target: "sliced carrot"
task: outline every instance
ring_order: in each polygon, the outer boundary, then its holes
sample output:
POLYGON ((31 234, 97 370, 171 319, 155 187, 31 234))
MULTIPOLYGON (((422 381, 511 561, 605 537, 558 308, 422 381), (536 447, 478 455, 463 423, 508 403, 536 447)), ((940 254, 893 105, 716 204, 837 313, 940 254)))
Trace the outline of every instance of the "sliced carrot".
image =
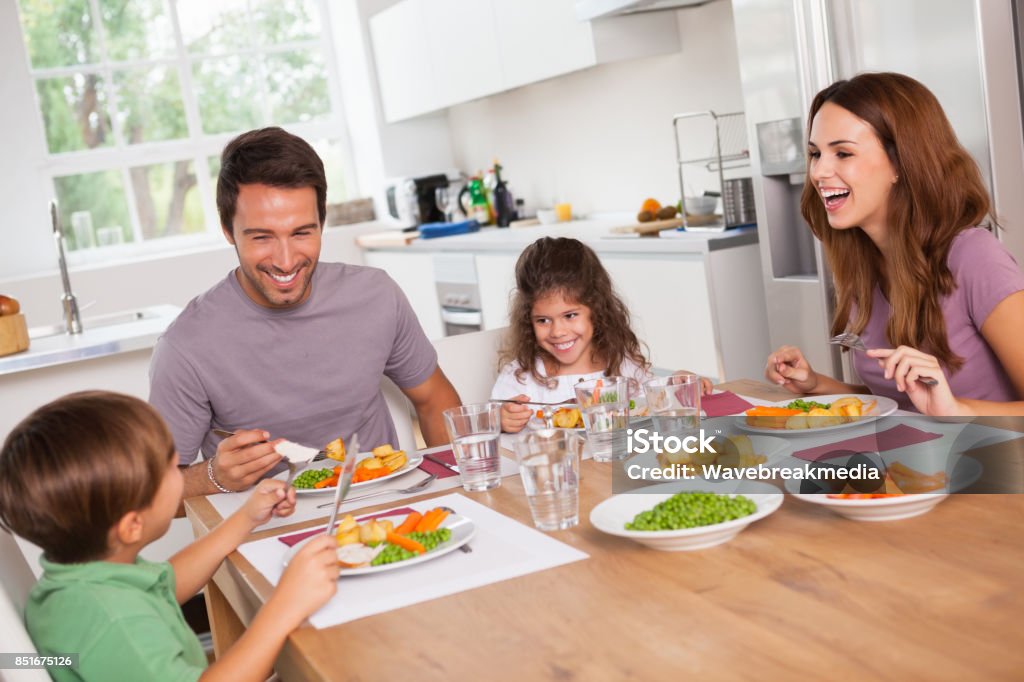
POLYGON ((758 406, 744 412, 748 416, 791 416, 799 414, 803 414, 801 410, 788 408, 765 406, 758 406))
POLYGON ((375 469, 358 468, 353 476, 353 482, 356 483, 372 480, 385 476, 391 473, 391 471, 385 467, 379 467, 375 469))
POLYGON ((417 532, 430 532, 438 529, 440 525, 449 514, 449 510, 439 508, 433 511, 438 512, 432 515, 425 524, 423 528, 417 527, 417 532))
POLYGON ((317 489, 334 486, 338 484, 339 477, 337 475, 321 480, 314 484, 314 488, 317 489))
POLYGON ((536 412, 536 416, 539 420, 544 418, 544 411, 542 410, 537 410, 536 412))
POLYGON ((406 518, 394 531, 397 534, 402 535, 406 535, 411 532, 413 532, 419 522, 422 518, 422 516, 419 512, 413 511, 406 518))
POLYGON ((437 507, 427 512, 420 521, 416 524, 415 532, 424 532, 427 527, 431 522, 432 517, 437 515, 440 511, 437 507))
POLYGON ((386 535, 387 542, 419 554, 423 554, 427 551, 424 546, 416 541, 394 532, 388 532, 386 535))

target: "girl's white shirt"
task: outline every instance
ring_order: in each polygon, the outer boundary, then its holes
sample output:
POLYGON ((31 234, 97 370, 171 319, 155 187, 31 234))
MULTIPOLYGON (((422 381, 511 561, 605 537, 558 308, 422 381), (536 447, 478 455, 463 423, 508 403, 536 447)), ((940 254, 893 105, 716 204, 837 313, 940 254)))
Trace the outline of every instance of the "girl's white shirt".
MULTIPOLYGON (((507 364, 501 369, 491 393, 491 399, 509 399, 521 394, 528 395, 530 400, 541 402, 561 402, 575 399, 574 385, 581 381, 596 379, 604 376, 604 372, 600 371, 583 374, 574 374, 558 375, 550 378, 551 385, 540 383, 528 372, 523 373, 522 381, 517 379, 515 373, 521 367, 516 360, 507 364)), ((619 376, 635 379, 641 384, 654 376, 650 373, 645 371, 631 359, 626 358, 620 366, 619 376)), ((537 357, 537 370, 539 374, 544 375, 543 361, 537 357)))

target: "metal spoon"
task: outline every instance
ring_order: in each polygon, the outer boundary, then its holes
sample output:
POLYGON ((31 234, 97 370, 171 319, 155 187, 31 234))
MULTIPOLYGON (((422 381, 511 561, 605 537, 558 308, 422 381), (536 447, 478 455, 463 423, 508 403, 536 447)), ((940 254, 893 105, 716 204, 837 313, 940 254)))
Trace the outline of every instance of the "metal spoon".
MULTIPOLYGON (((839 345, 856 351, 866 352, 868 349, 859 335, 851 332, 845 332, 830 338, 829 343, 833 345, 839 345)), ((928 386, 933 386, 937 385, 938 381, 929 377, 920 377, 916 381, 928 386)))

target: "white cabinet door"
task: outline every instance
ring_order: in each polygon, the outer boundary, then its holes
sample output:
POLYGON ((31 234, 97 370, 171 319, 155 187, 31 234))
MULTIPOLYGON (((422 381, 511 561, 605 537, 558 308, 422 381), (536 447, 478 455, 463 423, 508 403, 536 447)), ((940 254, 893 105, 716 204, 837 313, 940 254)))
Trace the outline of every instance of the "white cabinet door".
POLYGON ((708 377, 718 377, 719 373, 710 300, 702 254, 681 254, 671 260, 626 255, 602 256, 602 261, 612 278, 614 287, 630 311, 634 333, 650 348, 652 363, 657 367, 667 369, 688 369, 708 377))
POLYGON ((373 16, 369 23, 378 81, 385 119, 390 122, 407 118, 441 108, 438 90, 435 83, 436 71, 432 63, 431 47, 426 30, 427 3, 423 0, 404 0, 373 16))
POLYGON ((504 72, 504 88, 509 89, 594 65, 596 58, 590 22, 581 22, 576 19, 573 0, 492 0, 496 22, 498 43, 504 72))
POLYGON ((476 267, 484 331, 508 326, 508 315, 511 295, 515 287, 515 266, 519 254, 499 253, 489 253, 476 255, 476 267))
POLYGON ((430 61, 435 74, 434 82, 438 107, 444 107, 478 98, 501 91, 503 87, 502 69, 496 37, 494 12, 490 2, 478 0, 430 0, 424 5, 426 35, 430 51, 430 61))
POLYGON ((435 283, 433 257, 432 253, 406 253, 382 251, 367 251, 363 257, 366 265, 383 269, 400 287, 408 299, 427 337, 432 340, 444 337, 435 283))

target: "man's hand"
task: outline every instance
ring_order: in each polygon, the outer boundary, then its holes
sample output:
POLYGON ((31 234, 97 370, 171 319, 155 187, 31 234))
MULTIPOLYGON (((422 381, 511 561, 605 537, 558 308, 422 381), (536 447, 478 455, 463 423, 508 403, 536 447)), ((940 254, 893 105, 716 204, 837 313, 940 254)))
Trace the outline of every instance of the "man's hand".
POLYGON ((218 483, 229 490, 236 491, 246 490, 253 485, 272 468, 282 460, 282 456, 275 451, 275 447, 282 440, 268 441, 269 435, 265 430, 238 430, 234 435, 226 438, 218 444, 216 456, 213 463, 214 474, 218 483))
POLYGON ((530 400, 530 397, 524 394, 519 394, 512 399, 520 402, 516 403, 503 403, 501 409, 501 431, 508 433, 518 433, 523 429, 533 414, 533 410, 522 403, 530 400))
POLYGON ((771 354, 766 362, 765 377, 770 382, 783 387, 795 394, 804 394, 813 392, 818 384, 818 375, 811 367, 799 348, 792 346, 783 346, 771 354))

